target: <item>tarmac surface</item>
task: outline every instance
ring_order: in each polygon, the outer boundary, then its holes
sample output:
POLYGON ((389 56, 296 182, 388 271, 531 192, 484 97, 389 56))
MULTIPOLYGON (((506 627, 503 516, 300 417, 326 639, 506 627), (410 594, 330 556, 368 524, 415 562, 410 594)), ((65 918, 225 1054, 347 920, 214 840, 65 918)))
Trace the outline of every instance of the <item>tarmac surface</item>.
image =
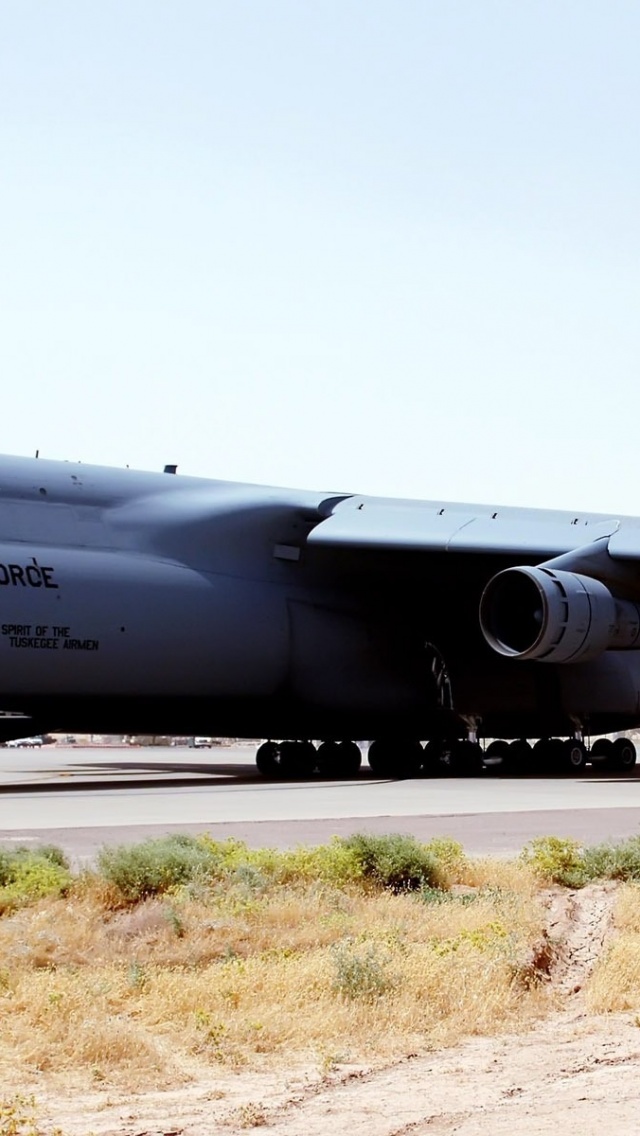
POLYGON ((0 748, 0 843, 54 842, 62 846, 76 864, 89 863, 103 844, 127 843, 173 831, 208 832, 217 838, 236 837, 252 845, 290 847, 300 843, 317 843, 356 831, 412 833, 425 840, 435 835, 453 836, 472 854, 510 855, 536 835, 572 836, 588 844, 640 834, 640 765, 630 774, 615 776, 596 768, 566 777, 501 778, 381 780, 364 764, 358 777, 343 781, 267 781, 255 771, 253 745, 198 750, 183 748, 0 748))

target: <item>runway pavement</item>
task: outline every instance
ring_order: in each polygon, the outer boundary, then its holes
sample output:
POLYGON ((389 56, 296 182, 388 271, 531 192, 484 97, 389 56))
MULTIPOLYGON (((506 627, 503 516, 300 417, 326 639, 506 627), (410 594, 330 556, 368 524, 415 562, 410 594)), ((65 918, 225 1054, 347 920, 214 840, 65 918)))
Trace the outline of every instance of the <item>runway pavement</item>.
POLYGON ((204 750, 168 748, 68 749, 49 747, 37 750, 0 748, 0 843, 46 840, 61 844, 77 863, 90 861, 102 844, 128 842, 171 831, 210 832, 217 837, 235 836, 255 845, 291 846, 301 842, 315 843, 354 831, 412 832, 421 839, 446 834, 461 840, 470 853, 512 854, 535 835, 555 833, 591 842, 640 834, 640 765, 631 776, 609 776, 595 768, 578 777, 511 779, 507 778, 380 780, 365 766, 357 778, 342 782, 267 782, 255 771, 253 746, 204 750))

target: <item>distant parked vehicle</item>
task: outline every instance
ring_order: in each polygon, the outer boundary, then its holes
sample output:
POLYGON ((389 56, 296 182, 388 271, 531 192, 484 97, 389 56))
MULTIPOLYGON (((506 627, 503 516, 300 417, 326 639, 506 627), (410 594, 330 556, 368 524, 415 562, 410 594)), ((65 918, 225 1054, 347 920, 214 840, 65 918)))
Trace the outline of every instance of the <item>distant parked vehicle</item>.
POLYGON ((25 747, 41 747, 44 743, 42 736, 34 736, 36 737, 14 739, 10 740, 6 743, 7 746, 12 748, 25 747))
POLYGON ((211 748, 213 744, 212 738, 208 737, 195 737, 189 739, 188 744, 189 748, 211 748))

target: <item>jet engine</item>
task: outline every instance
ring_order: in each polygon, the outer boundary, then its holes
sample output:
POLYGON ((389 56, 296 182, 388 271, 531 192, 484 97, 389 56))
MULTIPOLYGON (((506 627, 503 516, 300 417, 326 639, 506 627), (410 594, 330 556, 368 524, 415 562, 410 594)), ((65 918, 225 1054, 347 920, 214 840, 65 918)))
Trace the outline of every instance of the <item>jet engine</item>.
POLYGON ((615 597, 606 585, 599 580, 575 573, 543 567, 516 567, 504 570, 490 580, 483 593, 480 606, 480 625, 486 641, 499 654, 516 659, 544 661, 554 663, 575 663, 589 660, 609 649, 640 649, 640 608, 635 603, 615 597))

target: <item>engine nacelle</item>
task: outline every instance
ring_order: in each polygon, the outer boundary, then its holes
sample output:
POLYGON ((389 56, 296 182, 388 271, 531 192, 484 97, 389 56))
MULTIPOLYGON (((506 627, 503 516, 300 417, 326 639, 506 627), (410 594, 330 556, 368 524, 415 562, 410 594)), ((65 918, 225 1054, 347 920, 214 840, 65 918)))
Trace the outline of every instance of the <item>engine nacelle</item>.
POLYGON ((640 608, 633 602, 616 598, 601 581, 583 575, 541 567, 518 567, 508 569, 495 575, 485 588, 480 605, 480 625, 486 641, 499 654, 516 659, 563 663, 587 661, 610 649, 640 649, 640 608))

